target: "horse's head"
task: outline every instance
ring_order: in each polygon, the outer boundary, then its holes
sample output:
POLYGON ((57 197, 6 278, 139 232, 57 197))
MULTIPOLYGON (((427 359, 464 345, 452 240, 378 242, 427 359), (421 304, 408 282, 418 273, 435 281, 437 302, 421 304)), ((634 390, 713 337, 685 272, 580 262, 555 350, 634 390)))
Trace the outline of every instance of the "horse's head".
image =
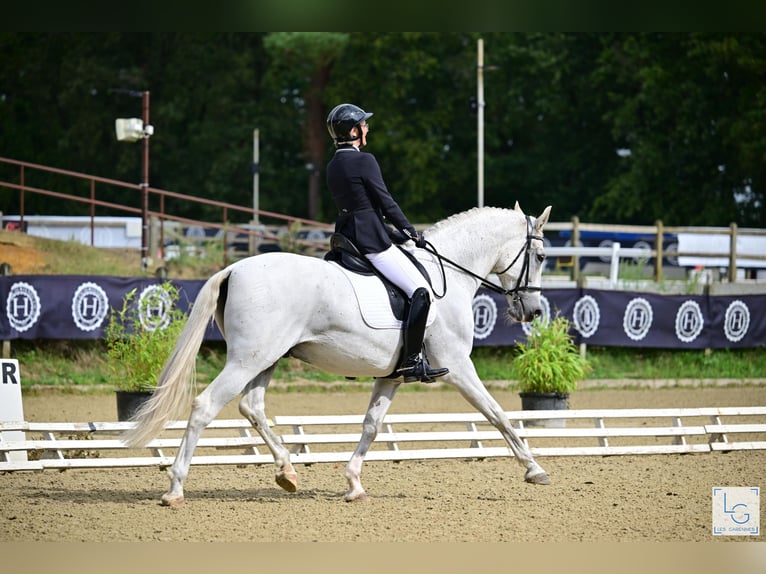
POLYGON ((495 271, 499 276, 509 302, 508 314, 512 320, 520 322, 530 322, 543 313, 540 298, 542 273, 545 256, 543 237, 543 227, 548 222, 551 206, 546 207, 540 216, 536 218, 524 215, 517 201, 514 211, 522 215, 523 233, 515 234, 508 244, 508 250, 497 262, 495 271))

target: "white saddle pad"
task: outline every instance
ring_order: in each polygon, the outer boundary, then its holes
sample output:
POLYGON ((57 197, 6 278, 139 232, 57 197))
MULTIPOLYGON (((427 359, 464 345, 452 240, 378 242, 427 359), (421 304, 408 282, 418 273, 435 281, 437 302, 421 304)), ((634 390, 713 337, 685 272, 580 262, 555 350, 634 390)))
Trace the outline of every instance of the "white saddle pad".
MULTIPOLYGON (((401 329, 403 322, 397 319, 393 313, 386 288, 378 277, 371 275, 361 275, 357 273, 351 272, 334 262, 330 263, 336 265, 349 281, 355 294, 363 321, 370 327, 376 329, 401 329)), ((435 308, 433 304, 429 311, 427 326, 433 322, 435 314, 435 308)))

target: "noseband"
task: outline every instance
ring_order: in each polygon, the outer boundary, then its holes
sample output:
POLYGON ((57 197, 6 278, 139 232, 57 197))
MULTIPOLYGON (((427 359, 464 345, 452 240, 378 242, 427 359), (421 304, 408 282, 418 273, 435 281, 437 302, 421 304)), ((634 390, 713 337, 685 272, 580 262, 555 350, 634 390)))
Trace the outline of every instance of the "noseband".
MULTIPOLYGON (((430 250, 442 262, 446 262, 476 279, 486 288, 496 293, 506 296, 511 296, 513 301, 520 301, 520 292, 537 291, 541 291, 541 287, 529 286, 529 276, 531 245, 532 240, 536 240, 543 241, 543 237, 532 233, 532 225, 530 216, 526 215, 527 234, 525 243, 515 257, 507 267, 497 274, 499 276, 507 272, 519 259, 523 254, 522 268, 515 285, 512 289, 508 290, 491 282, 443 256, 438 253, 430 242, 426 242, 430 250), (522 278, 525 283, 522 285, 522 278)), ((445 283, 445 293, 440 296, 443 297, 446 293, 446 281, 445 283)), ((444 271, 442 266, 442 275, 444 275, 444 271)))

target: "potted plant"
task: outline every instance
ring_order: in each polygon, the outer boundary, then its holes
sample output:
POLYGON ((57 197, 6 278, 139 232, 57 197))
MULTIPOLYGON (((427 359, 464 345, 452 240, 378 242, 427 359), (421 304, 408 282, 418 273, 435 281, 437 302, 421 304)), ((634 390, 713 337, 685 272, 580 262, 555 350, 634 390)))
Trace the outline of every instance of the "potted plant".
MULTIPOLYGON (((516 353, 511 368, 518 385, 523 410, 555 410, 568 408, 569 393, 575 389, 591 368, 574 343, 570 330, 571 324, 566 317, 558 315, 546 323, 539 318, 534 320, 526 342, 520 342, 515 345, 516 353)), ((530 424, 544 426, 565 426, 565 419, 553 419, 543 422, 531 421, 530 424)))
POLYGON ((135 288, 123 297, 121 309, 111 308, 109 321, 105 329, 105 336, 109 367, 115 379, 118 416, 119 421, 129 420, 144 401, 151 396, 157 377, 172 351, 186 321, 186 314, 175 306, 180 292, 170 281, 145 289, 137 299, 135 288))

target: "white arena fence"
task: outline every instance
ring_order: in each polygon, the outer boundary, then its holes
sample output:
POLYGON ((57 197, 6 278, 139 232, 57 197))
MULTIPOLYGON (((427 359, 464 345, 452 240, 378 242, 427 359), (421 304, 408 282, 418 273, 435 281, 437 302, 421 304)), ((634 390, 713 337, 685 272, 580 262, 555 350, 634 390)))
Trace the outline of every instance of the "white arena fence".
MULTIPOLYGON (((683 408, 545 411, 508 411, 508 416, 535 456, 593 456, 704 453, 723 451, 766 449, 766 407, 725 407, 721 408, 683 408)), ((131 426, 129 422, 0 422, 0 472, 132 467, 171 466, 186 425, 186 421, 173 421, 160 436, 141 449, 128 449, 118 435, 131 426), (3 436, 18 437, 20 432, 25 440, 5 440, 3 436)), ((479 459, 514 456, 498 432, 478 413, 427 413, 423 414, 389 414, 366 458, 370 461, 394 461, 436 459, 479 459)), ((319 415, 315 416, 275 416, 270 422, 290 450, 293 464, 335 463, 348 461, 359 439, 363 415, 319 415)), ((202 434, 191 465, 256 465, 273 463, 273 457, 246 420, 214 420, 202 434)))

